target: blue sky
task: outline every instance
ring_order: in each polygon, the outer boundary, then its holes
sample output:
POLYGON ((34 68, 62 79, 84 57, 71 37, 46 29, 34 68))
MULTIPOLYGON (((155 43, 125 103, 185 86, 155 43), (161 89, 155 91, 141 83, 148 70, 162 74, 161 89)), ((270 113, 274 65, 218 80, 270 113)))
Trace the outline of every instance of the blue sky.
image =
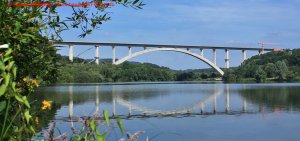
MULTIPOLYGON (((300 48, 300 0, 179 0, 144 0, 145 5, 143 10, 136 10, 122 6, 115 6, 110 9, 112 20, 105 23, 101 26, 100 30, 96 30, 90 35, 83 39, 78 37, 80 30, 72 30, 64 33, 62 38, 66 41, 84 41, 107 42, 140 43, 163 44, 196 45, 233 46, 258 47, 257 43, 261 41, 279 43, 279 45, 267 47, 274 48, 300 48)), ((188 69, 207 68, 210 66, 190 56, 184 54, 173 52, 154 52, 134 58, 130 61, 148 62, 180 70, 188 69)), ((241 51, 230 51, 230 66, 238 66, 241 62, 241 51)), ((224 50, 217 50, 217 64, 223 68, 225 65, 224 61, 225 57, 224 50)), ((100 52, 100 58, 111 58, 111 47, 101 47, 100 52)), ((117 48, 117 59, 127 55, 127 49, 117 48)), ((80 56, 84 58, 93 58, 95 53, 93 49, 80 56)), ((59 9, 61 16, 70 14, 70 9, 63 7, 59 9)), ((90 47, 75 46, 75 55, 90 47)), ((212 60, 212 50, 205 50, 205 57, 212 60)), ((69 50, 65 48, 58 52, 66 56, 69 50)), ((258 52, 247 52, 248 57, 258 52)), ((140 49, 132 49, 134 51, 142 50, 140 49)), ((197 49, 192 51, 199 52, 197 49)), ((66 2, 75 2, 70 0, 66 2)))

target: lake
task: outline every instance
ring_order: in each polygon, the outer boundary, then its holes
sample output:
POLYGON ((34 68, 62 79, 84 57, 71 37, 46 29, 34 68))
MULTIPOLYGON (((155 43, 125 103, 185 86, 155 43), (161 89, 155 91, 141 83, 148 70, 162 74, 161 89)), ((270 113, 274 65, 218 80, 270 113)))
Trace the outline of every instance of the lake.
MULTIPOLYGON (((234 140, 247 141, 264 141, 268 140, 277 141, 287 140, 292 141, 298 141, 300 137, 300 83, 280 83, 258 84, 224 84, 220 82, 212 82, 176 83, 171 82, 169 83, 126 83, 104 84, 67 84, 40 88, 33 96, 37 103, 43 100, 48 100, 53 101, 52 109, 44 113, 40 113, 40 121, 41 129, 46 130, 50 122, 55 122, 58 129, 56 132, 67 132, 70 136, 72 133, 71 126, 79 130, 81 125, 78 121, 79 118, 86 118, 92 116, 96 113, 102 114, 102 110, 108 110, 111 117, 121 117, 125 131, 132 134, 138 131, 146 131, 138 138, 145 141, 148 136, 150 140, 165 141, 169 140, 176 141, 230 141, 234 140)), ((107 130, 108 140, 118 140, 123 137, 114 119, 110 120, 114 123, 107 130)), ((104 122, 99 127, 103 131, 104 122)), ((42 136, 42 132, 38 134, 42 136)))

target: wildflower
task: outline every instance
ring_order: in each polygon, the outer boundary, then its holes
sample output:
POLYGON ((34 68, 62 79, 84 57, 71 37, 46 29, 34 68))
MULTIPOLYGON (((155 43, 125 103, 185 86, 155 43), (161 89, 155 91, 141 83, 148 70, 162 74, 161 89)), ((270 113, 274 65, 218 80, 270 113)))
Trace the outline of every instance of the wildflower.
POLYGON ((48 101, 44 100, 42 101, 43 107, 42 105, 42 110, 44 110, 48 108, 49 109, 51 109, 51 105, 52 101, 48 101))
POLYGON ((26 76, 25 78, 24 76, 23 81, 26 82, 28 81, 26 76))
POLYGON ((35 119, 36 124, 39 124, 39 118, 37 116, 35 119))
POLYGON ((31 82, 35 87, 39 87, 39 82, 36 80, 34 78, 31 82))

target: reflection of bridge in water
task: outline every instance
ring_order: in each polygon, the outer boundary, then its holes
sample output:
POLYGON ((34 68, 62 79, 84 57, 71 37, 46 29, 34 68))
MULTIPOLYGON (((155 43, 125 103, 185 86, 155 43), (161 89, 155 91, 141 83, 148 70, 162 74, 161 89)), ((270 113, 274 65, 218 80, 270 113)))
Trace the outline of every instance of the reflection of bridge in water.
MULTIPOLYGON (((157 110, 148 108, 134 103, 129 100, 123 98, 117 94, 116 95, 113 87, 112 93, 113 97, 112 98, 112 110, 111 119, 117 116, 123 118, 140 118, 163 117, 178 117, 185 116, 204 115, 208 115, 231 114, 254 113, 256 112, 247 112, 247 102, 245 98, 242 98, 241 111, 230 111, 230 99, 229 86, 227 83, 225 90, 221 89, 216 89, 207 97, 191 105, 170 110, 157 110), (217 100, 223 93, 225 96, 225 110, 217 109, 217 100), (117 114, 117 105, 120 105, 128 109, 128 114, 117 114), (206 110, 206 105, 210 105, 208 104, 213 104, 213 111, 206 110)), ((74 119, 73 115, 73 90, 73 86, 69 86, 69 99, 70 97, 69 106, 69 114, 71 121, 74 119)), ((99 87, 98 84, 95 88, 95 113, 99 113, 99 87)))

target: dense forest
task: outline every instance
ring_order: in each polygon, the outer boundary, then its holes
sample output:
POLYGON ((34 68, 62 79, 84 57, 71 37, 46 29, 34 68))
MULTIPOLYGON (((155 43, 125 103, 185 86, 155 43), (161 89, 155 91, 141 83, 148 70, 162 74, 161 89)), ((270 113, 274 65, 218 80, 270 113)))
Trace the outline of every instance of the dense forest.
POLYGON ((146 81, 190 81, 209 80, 213 80, 221 76, 212 69, 194 70, 181 71, 173 70, 169 68, 160 66, 153 64, 148 63, 126 62, 120 65, 112 65, 110 59, 104 59, 99 62, 102 62, 98 65, 91 63, 90 64, 91 60, 86 60, 79 58, 74 58, 74 63, 70 64, 66 56, 59 56, 59 73, 58 82, 63 83, 83 83, 106 82, 123 82, 146 81))
POLYGON ((293 50, 286 50, 279 52, 269 52, 265 54, 251 57, 238 67, 236 68, 229 69, 225 71, 225 75, 223 76, 223 80, 227 82, 235 82, 248 80, 252 81, 255 80, 256 82, 275 81, 299 81, 300 79, 300 49, 295 49, 293 50))

